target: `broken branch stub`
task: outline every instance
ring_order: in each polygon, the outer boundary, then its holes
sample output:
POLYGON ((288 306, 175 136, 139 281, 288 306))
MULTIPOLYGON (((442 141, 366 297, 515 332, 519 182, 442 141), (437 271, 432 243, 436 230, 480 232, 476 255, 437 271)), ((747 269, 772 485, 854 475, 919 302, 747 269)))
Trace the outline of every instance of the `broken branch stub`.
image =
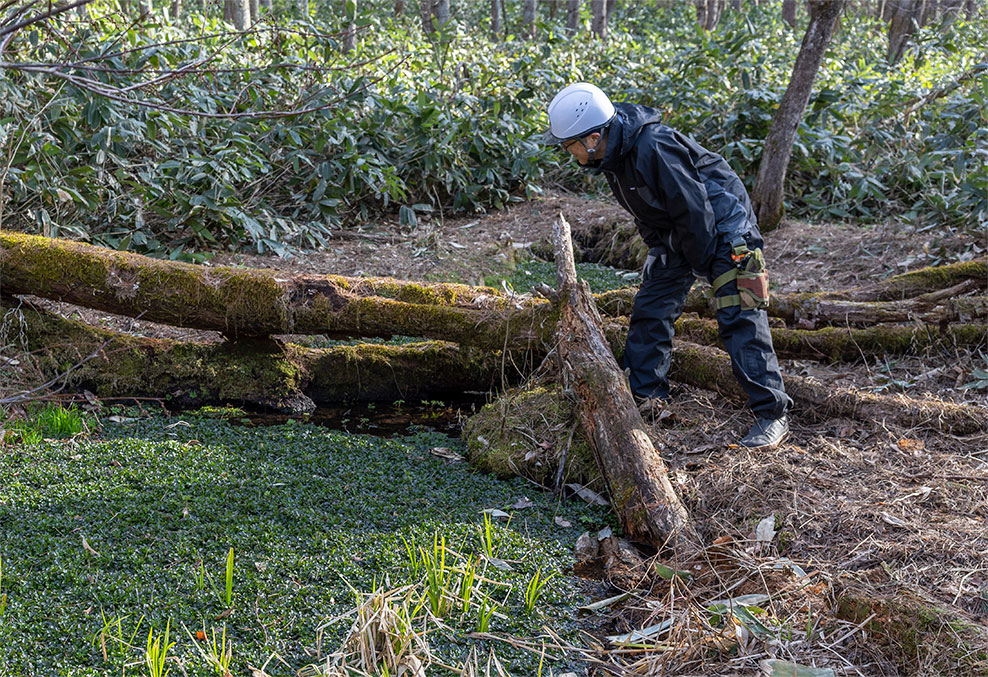
POLYGON ((629 537, 659 547, 670 545, 677 548, 691 548, 691 528, 689 515, 672 487, 665 464, 651 441, 624 377, 608 345, 594 301, 587 286, 577 281, 569 225, 561 214, 553 229, 560 306, 556 335, 560 368, 564 382, 576 395, 578 415, 586 432, 615 509, 629 537))

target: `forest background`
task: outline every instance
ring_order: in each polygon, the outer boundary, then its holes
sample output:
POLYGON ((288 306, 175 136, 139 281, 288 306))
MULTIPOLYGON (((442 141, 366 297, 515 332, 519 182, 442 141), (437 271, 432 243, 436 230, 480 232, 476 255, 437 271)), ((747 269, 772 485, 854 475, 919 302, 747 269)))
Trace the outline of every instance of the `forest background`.
MULTIPOLYGON (((669 2, 652 3, 462 2, 405 7, 403 2, 281 3, 264 6, 169 2, 154 6, 94 0, 42 22, 32 5, 7 4, 0 81, 0 143, 6 160, 0 171, 2 227, 86 241, 161 257, 202 260, 199 251, 230 247, 282 254, 325 245, 334 232, 389 215, 404 229, 414 228, 423 214, 493 210, 553 186, 594 191, 603 187, 536 142, 545 124, 544 108, 552 93, 573 80, 596 82, 615 98, 656 106, 674 126, 724 155, 752 189, 771 119, 787 86, 807 16, 800 2, 715 3, 669 2)), ((873 224, 893 220, 928 231, 968 235, 979 249, 988 212, 988 149, 985 15, 977 2, 850 2, 822 66, 798 132, 784 189, 790 216, 873 224)))

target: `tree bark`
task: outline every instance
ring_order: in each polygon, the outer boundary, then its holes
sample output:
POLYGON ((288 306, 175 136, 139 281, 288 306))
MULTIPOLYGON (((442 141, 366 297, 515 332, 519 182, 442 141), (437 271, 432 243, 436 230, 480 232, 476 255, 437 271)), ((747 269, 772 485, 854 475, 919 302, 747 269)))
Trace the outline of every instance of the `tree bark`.
POLYGON ((664 462, 651 442, 621 369, 615 361, 602 330, 599 316, 586 284, 577 282, 569 226, 561 214, 553 229, 560 302, 560 318, 557 326, 558 358, 564 382, 576 395, 579 415, 608 488, 612 503, 627 534, 633 539, 657 546, 689 547, 691 529, 687 512, 672 487, 664 462))
POLYGON ((349 54, 356 46, 356 32, 357 34, 356 23, 357 0, 343 0, 346 25, 346 31, 342 47, 342 54, 349 54))
POLYGON ((436 0, 420 0, 420 14, 423 32, 428 35, 432 33, 435 29, 433 25, 434 3, 435 5, 436 0))
POLYGON ((259 13, 260 5, 259 0, 249 0, 249 7, 251 19, 251 22, 257 22, 259 18, 259 13))
POLYGON ((903 55, 911 37, 916 28, 920 7, 920 0, 897 0, 893 4, 891 16, 888 28, 888 47, 887 58, 890 65, 897 63, 903 55))
POLYGON ((251 25, 252 21, 250 4, 250 0, 231 0, 231 4, 230 8, 231 14, 231 20, 233 24, 238 31, 244 31, 251 25))
POLYGON ((393 13, 395 17, 403 16, 405 11, 405 0, 395 0, 393 13))
POLYGON ((523 13, 522 17, 523 31, 526 37, 533 38, 535 34, 535 25, 537 0, 523 0, 523 13))
POLYGON ((499 40, 502 29, 502 19, 500 11, 500 0, 491 0, 490 4, 491 20, 491 31, 492 39, 499 40))
POLYGON ((434 7, 434 11, 439 30, 445 30, 451 19, 451 15, 450 0, 436 0, 434 7))
MULTIPOLYGON (((89 326, 25 303, 19 307, 25 316, 26 340, 44 375, 54 379, 65 372, 65 365, 80 365, 69 373, 63 383, 72 390, 87 389, 102 397, 152 397, 166 399, 182 406, 222 403, 248 404, 290 413, 310 411, 316 404, 363 401, 387 401, 436 398, 471 391, 485 391, 502 386, 502 357, 498 352, 464 349, 449 343, 433 341, 396 346, 372 344, 313 349, 269 339, 249 339, 208 344, 137 337, 89 326)), ((18 305, 8 299, 0 302, 3 313, 18 305)))
POLYGON ((566 25, 567 31, 574 33, 578 30, 580 15, 580 0, 568 0, 567 9, 567 20, 566 25))
POLYGON ((182 8, 182 0, 172 0, 171 9, 171 17, 172 21, 176 22, 180 20, 181 16, 182 8))
POLYGON ((607 34, 607 25, 606 0, 592 0, 591 4, 592 14, 592 30, 594 35, 601 40, 606 40, 607 34))
POLYGON ((795 28, 797 24, 797 0, 783 0, 782 5, 782 15, 783 19, 790 27, 795 28))
POLYGON ((713 30, 719 21, 726 0, 695 0, 697 22, 706 30, 713 30))
POLYGON ((751 196, 753 206, 761 231, 766 232, 777 227, 783 216, 784 182, 799 123, 802 118, 812 90, 814 80, 835 30, 845 0, 812 0, 809 6, 810 20, 797 57, 789 84, 774 118, 764 145, 755 186, 751 196))

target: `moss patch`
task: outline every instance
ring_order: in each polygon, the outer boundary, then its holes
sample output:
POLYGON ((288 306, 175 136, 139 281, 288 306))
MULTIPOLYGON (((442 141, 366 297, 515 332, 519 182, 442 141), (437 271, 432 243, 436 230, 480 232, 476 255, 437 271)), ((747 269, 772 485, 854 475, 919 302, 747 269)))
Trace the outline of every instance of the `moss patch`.
POLYGON ((558 384, 534 383, 510 390, 469 419, 462 430, 469 460, 482 470, 504 477, 520 475, 546 486, 553 486, 562 454, 567 448, 563 481, 585 484, 600 484, 600 475, 586 436, 576 421, 573 406, 558 384))

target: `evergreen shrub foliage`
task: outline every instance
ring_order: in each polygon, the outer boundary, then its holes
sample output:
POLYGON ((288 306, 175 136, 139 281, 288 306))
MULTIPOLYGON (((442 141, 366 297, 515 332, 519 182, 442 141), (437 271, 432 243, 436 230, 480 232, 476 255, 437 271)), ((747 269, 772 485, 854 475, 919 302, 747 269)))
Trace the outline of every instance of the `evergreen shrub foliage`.
MULTIPOLYGON (((171 258, 198 259, 200 249, 230 247, 282 254, 325 245, 333 231, 385 213, 414 228, 417 213, 494 209, 553 184, 591 191, 602 187, 555 151, 538 145, 547 101, 558 88, 579 78, 597 83, 615 97, 660 107, 668 122, 725 155, 751 187, 774 109, 785 90, 802 33, 790 29, 773 8, 728 13, 710 34, 698 29, 689 2, 665 10, 631 3, 613 18, 607 43, 565 33, 563 11, 552 22, 544 15, 534 41, 510 34, 491 40, 485 2, 458 2, 452 24, 439 34, 423 35, 416 11, 395 19, 390 2, 360 2, 358 49, 343 57, 339 50, 343 16, 297 17, 292 7, 277 4, 256 32, 232 38, 227 26, 194 10, 182 18, 122 30, 116 0, 96 0, 86 21, 58 24, 78 62, 90 58, 103 69, 175 69, 219 49, 210 71, 182 76, 135 95, 160 107, 156 109, 106 99, 46 73, 0 70, 0 145, 10 166, 3 177, 2 226, 82 239, 171 258), (191 116, 175 108, 216 114, 326 107, 298 116, 229 119, 191 116)), ((984 18, 922 29, 912 50, 893 68, 885 63, 885 27, 870 17, 848 15, 822 67, 790 164, 786 204, 792 216, 870 222, 896 217, 932 228, 979 230, 988 221, 988 74, 978 74, 944 96, 915 107, 916 100, 985 60, 988 25, 984 18)), ((6 61, 64 61, 67 47, 42 30, 25 30, 8 46, 6 61)), ((99 78, 124 87, 150 75, 102 70, 99 78)), ((93 75, 80 63, 61 72, 93 75)), ((509 2, 509 19, 519 18, 509 2)))

